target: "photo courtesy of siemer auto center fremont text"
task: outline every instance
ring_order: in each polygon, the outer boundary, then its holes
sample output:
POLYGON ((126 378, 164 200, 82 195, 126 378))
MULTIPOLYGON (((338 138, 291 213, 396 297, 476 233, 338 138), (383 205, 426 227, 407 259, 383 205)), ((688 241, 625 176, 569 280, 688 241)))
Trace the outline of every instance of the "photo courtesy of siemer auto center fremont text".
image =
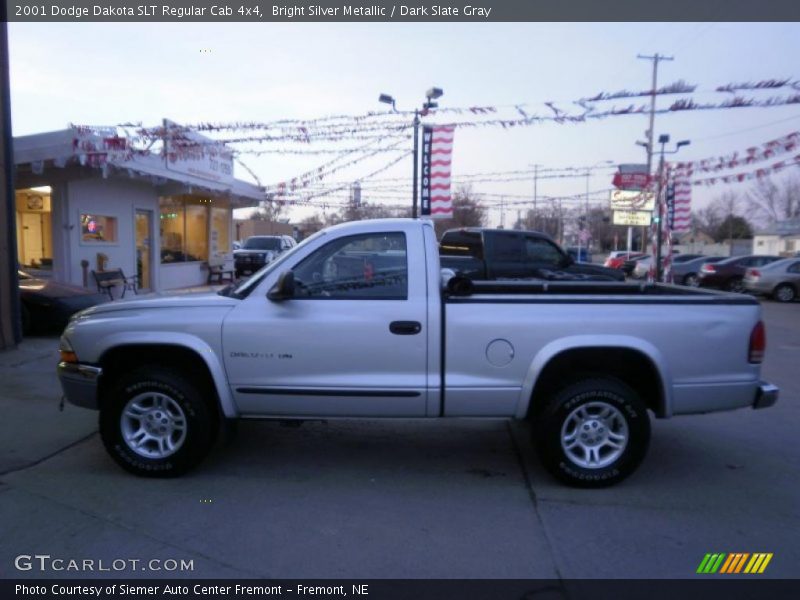
POLYGON ((381 599, 795 599, 800 591, 800 5, 779 0, 679 0, 656 6, 634 0, 392 4, 392 0, 295 2, 165 0, 152 6, 124 0, 5 0, 0 28, 0 599, 354 597, 381 599))

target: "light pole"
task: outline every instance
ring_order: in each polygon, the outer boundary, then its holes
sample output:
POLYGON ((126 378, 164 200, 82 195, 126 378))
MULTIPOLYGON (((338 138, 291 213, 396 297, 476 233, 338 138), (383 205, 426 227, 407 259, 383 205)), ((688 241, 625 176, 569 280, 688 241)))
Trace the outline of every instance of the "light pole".
MULTIPOLYGON (((584 213, 583 217, 579 217, 578 251, 577 262, 581 262, 581 233, 589 221, 589 214, 590 176, 593 169, 615 163, 611 160, 607 160, 603 161, 600 161, 591 166, 586 168, 586 189, 584 213)), ((587 240, 587 258, 588 256, 588 238, 587 240)))
MULTIPOLYGON (((421 109, 415 109, 413 123, 413 173, 412 177, 413 181, 412 198, 412 218, 417 218, 418 194, 418 133, 420 122, 420 116, 425 116, 430 109, 436 108, 439 105, 434 101, 443 95, 442 88, 432 87, 425 94, 426 99, 421 109)), ((393 111, 397 112, 396 102, 393 96, 386 94, 380 94, 379 98, 379 102, 391 105, 393 111)))
POLYGON ((657 227, 656 234, 656 254, 655 258, 656 274, 656 282, 661 281, 662 270, 661 259, 662 232, 663 226, 662 220, 665 216, 664 203, 662 200, 664 169, 665 162, 664 159, 665 154, 674 154, 678 152, 681 147, 691 144, 689 140, 684 140, 677 142, 675 149, 669 152, 665 151, 665 146, 670 140, 669 134, 663 134, 659 136, 658 141, 661 145, 659 166, 658 173, 657 202, 657 215, 655 218, 657 227))

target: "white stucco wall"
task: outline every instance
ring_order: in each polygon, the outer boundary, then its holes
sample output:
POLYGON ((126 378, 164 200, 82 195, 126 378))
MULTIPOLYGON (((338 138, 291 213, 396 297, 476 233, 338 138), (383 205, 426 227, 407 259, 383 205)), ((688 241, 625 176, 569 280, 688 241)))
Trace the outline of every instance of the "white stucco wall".
MULTIPOLYGON (((89 271, 97 269, 97 254, 102 253, 108 256, 107 269, 122 268, 126 276, 136 275, 135 214, 137 209, 152 211, 153 225, 153 238, 151 247, 153 282, 157 285, 159 278, 158 241, 159 231, 158 220, 159 216, 158 197, 152 185, 134 180, 94 178, 70 181, 67 185, 66 205, 61 213, 62 225, 70 250, 66 258, 65 273, 72 284, 81 285, 83 280, 81 260, 89 260, 89 271), (117 241, 108 243, 83 242, 81 237, 80 217, 85 213, 117 218, 117 241)), ((94 286, 94 281, 90 276, 89 286, 94 286)))
POLYGON ((208 272, 205 264, 198 262, 190 262, 186 263, 165 263, 160 266, 160 289, 163 290, 182 288, 206 284, 208 272))

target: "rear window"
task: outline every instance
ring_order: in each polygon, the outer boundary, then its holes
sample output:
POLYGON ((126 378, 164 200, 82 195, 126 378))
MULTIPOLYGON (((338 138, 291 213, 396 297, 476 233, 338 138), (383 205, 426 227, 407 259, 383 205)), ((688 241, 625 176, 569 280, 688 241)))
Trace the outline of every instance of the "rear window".
POLYGON ((274 237, 250 237, 245 242, 242 249, 255 250, 280 250, 280 238, 274 237))
POLYGON ((473 257, 479 259, 483 259, 483 246, 480 232, 460 231, 449 231, 444 233, 440 243, 440 253, 444 255, 473 257))

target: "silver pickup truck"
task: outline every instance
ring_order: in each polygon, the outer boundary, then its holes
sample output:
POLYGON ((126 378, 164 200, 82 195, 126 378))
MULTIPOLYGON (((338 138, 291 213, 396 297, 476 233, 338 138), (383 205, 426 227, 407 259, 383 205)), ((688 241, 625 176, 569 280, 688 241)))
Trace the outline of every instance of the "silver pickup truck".
POLYGON ((176 476, 199 463, 210 450, 222 425, 237 419, 423 418, 504 418, 529 420, 540 459, 549 472, 568 484, 592 488, 616 483, 634 471, 646 454, 650 434, 649 413, 659 418, 748 407, 763 408, 777 401, 778 388, 759 380, 766 339, 758 302, 750 297, 674 286, 600 282, 494 281, 444 280, 433 226, 425 220, 392 219, 349 223, 329 228, 305 240, 242 283, 215 293, 142 297, 93 307, 75 316, 62 335, 58 370, 65 397, 76 405, 99 410, 100 433, 106 449, 123 468, 142 476, 176 476))

